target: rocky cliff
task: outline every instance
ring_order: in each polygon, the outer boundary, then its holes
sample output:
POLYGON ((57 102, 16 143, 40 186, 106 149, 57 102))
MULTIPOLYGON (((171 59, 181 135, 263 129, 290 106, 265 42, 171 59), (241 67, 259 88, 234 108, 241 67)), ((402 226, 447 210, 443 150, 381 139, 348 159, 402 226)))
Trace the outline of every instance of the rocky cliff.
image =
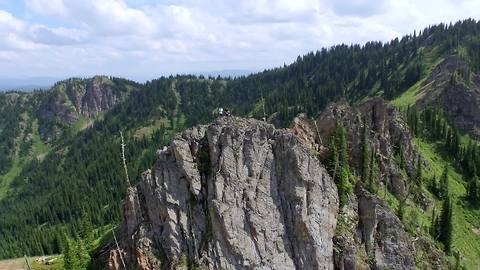
POLYGON ((378 184, 385 184, 399 198, 404 196, 409 192, 408 185, 404 176, 402 176, 400 166, 394 161, 395 155, 403 156, 405 169, 408 175, 414 176, 416 173, 414 166, 417 156, 411 143, 411 136, 408 127, 397 110, 380 98, 373 98, 361 104, 351 107, 342 103, 330 104, 320 115, 316 121, 317 130, 324 143, 328 148, 328 141, 334 130, 337 121, 343 122, 347 130, 349 150, 350 165, 359 172, 361 164, 361 144, 362 132, 365 124, 367 126, 368 140, 371 148, 375 151, 380 171, 380 176, 378 180, 378 184))
MULTIPOLYGON (((130 188, 123 205, 124 219, 119 231, 119 249, 112 243, 104 249, 102 256, 106 269, 123 269, 122 257, 130 269, 416 269, 418 262, 412 238, 405 230, 402 223, 384 202, 367 191, 358 183, 347 204, 340 210, 336 185, 325 168, 329 137, 337 119, 353 120, 348 132, 352 167, 356 167, 359 130, 366 119, 371 127, 370 138, 385 164, 377 184, 391 183, 389 188, 401 198, 408 189, 408 184, 389 159, 399 144, 405 144, 403 149, 408 165, 413 166, 414 149, 409 143, 409 134, 398 113, 379 98, 352 108, 342 104, 333 104, 314 122, 303 116, 296 118, 291 129, 279 130, 265 122, 234 117, 221 117, 208 126, 197 126, 175 137, 169 146, 158 152, 158 160, 152 169, 145 172, 139 184, 130 188)), ((434 268, 445 266, 444 260, 435 257, 424 260, 434 268)), ((439 252, 427 241, 424 250, 439 252)))
POLYGON ((88 79, 70 79, 57 83, 50 91, 46 92, 46 97, 44 98, 37 111, 37 116, 40 121, 40 126, 39 130, 43 140, 48 141, 53 139, 59 136, 65 128, 74 124, 82 118, 87 119, 92 119, 102 113, 111 109, 123 99, 127 93, 127 88, 123 85, 118 85, 109 78, 102 76, 98 76, 88 79))
MULTIPOLYGON (((125 220, 122 226, 122 245, 127 263, 141 269, 166 268, 182 269, 196 265, 216 269, 333 269, 333 237, 338 209, 338 201, 336 187, 324 167, 296 137, 288 131, 277 130, 271 125, 257 120, 228 117, 219 119, 212 125, 193 128, 176 137, 169 147, 159 152, 158 161, 152 169, 144 174, 140 185, 130 189, 124 205, 125 220)), ((119 254, 113 249, 110 254, 110 268, 119 269, 119 254)))
POLYGON ((417 103, 420 108, 430 106, 441 108, 448 120, 457 128, 471 135, 476 138, 480 138, 480 75, 474 73, 465 61, 455 56, 451 56, 442 61, 432 72, 422 85, 421 92, 421 97, 417 103))

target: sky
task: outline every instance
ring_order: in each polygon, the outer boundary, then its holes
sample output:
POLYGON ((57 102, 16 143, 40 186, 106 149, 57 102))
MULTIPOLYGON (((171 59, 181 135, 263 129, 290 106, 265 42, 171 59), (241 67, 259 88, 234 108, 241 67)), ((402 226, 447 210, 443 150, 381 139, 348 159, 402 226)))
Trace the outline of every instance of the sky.
POLYGON ((480 19, 480 0, 386 0, 382 1, 364 0, 134 0, 0 0, 0 77, 61 77, 103 75, 119 76, 137 80, 143 80, 171 74, 197 73, 221 70, 247 70, 256 71, 291 63, 300 55, 339 43, 351 44, 372 41, 387 41, 440 22, 450 22, 468 18, 480 19))

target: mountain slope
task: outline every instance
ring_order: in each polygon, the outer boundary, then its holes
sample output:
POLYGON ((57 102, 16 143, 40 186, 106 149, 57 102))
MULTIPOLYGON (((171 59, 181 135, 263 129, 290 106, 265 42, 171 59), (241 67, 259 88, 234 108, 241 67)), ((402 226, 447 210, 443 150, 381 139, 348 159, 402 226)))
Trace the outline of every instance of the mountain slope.
POLYGON ((278 127, 287 126, 298 113, 305 111, 310 118, 318 115, 330 101, 344 100, 355 104, 371 96, 381 96, 391 99, 414 93, 404 104, 413 106, 420 97, 414 95, 431 74, 437 64, 454 54, 474 72, 478 72, 478 35, 480 24, 472 19, 449 26, 442 24, 430 27, 417 34, 394 40, 385 44, 374 42, 361 46, 340 45, 301 57, 291 65, 232 80, 185 76, 162 78, 140 85, 118 79, 103 84, 120 93, 115 102, 102 103, 103 97, 112 97, 107 90, 105 95, 88 95, 90 82, 63 82, 49 91, 30 94, 11 93, 0 95, 1 113, 7 117, 0 119, 0 145, 18 145, 18 149, 27 149, 19 156, 9 147, 3 148, 0 156, 3 178, 9 189, 0 201, 0 257, 59 252, 62 232, 72 235, 79 231, 81 216, 87 216, 96 227, 120 221, 119 201, 126 196, 126 182, 119 156, 120 147, 119 132, 123 131, 127 144, 127 161, 131 178, 136 183, 141 172, 150 167, 156 158, 155 151, 167 143, 176 133, 187 127, 213 120, 217 107, 230 107, 236 115, 260 118, 265 116, 278 127), (27 158, 22 162, 21 157, 30 157, 30 150, 42 158, 27 158), (68 90, 70 85, 81 85, 76 92, 68 90), (33 127, 31 131, 23 132, 21 127, 33 127), (54 118, 38 119, 40 115, 54 118), (45 104, 42 111, 37 109, 45 104), (30 146, 28 138, 33 138, 30 146))
POLYGON ((417 105, 423 108, 429 106, 441 108, 448 119, 455 127, 477 138, 479 137, 480 131, 480 75, 474 74, 468 64, 457 57, 452 56, 447 58, 436 67, 422 85, 418 95, 424 96, 417 101, 417 105))

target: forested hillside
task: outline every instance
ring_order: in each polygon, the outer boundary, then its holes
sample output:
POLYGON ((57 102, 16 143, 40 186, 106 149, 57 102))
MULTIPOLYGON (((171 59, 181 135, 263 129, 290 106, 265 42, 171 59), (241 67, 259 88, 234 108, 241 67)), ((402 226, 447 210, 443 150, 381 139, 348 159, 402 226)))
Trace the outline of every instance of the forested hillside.
MULTIPOLYGON (((231 108, 235 115, 259 118, 266 117, 278 127, 287 126, 295 116, 303 112, 314 118, 332 101, 344 100, 352 104, 373 96, 382 96, 406 111, 409 106, 413 108, 422 95, 417 94, 423 90, 430 91, 425 82, 437 65, 452 54, 465 63, 472 75, 480 72, 480 23, 473 20, 466 20, 452 25, 439 24, 388 43, 372 42, 362 45, 339 45, 301 56, 292 64, 238 79, 185 76, 164 77, 140 84, 117 78, 103 78, 98 83, 103 86, 88 88, 96 79, 67 81, 58 84, 48 91, 0 94, 0 258, 60 253, 64 235, 77 236, 89 222, 96 229, 96 236, 102 235, 102 229, 120 221, 120 200, 125 197, 127 185, 121 161, 120 130, 124 134, 127 147, 126 157, 132 183, 136 183, 141 172, 149 168, 156 159, 156 150, 167 144, 174 134, 194 125, 211 121, 219 107, 231 108)), ((441 141, 439 151, 452 151, 454 159, 449 161, 462 178, 475 178, 480 159, 476 141, 471 140, 459 129, 438 132, 426 125, 438 125, 433 119, 443 119, 442 125, 451 124, 449 118, 433 109, 420 113, 431 105, 441 111, 440 103, 424 102, 410 122, 417 136, 420 150, 429 147, 424 141, 441 141)), ((461 200, 468 204, 459 206, 474 220, 480 214, 473 208, 479 200, 461 200)), ((462 81, 468 89, 473 89, 474 76, 462 81)), ((479 238, 470 232, 463 239, 468 246, 472 243, 467 236, 479 238)), ((471 252, 470 257, 475 256, 476 248, 466 247, 464 253, 471 252)), ((466 195, 459 191, 458 197, 466 195)), ((409 115, 416 111, 409 109, 409 115)), ((459 185, 467 184, 462 180, 459 185)))

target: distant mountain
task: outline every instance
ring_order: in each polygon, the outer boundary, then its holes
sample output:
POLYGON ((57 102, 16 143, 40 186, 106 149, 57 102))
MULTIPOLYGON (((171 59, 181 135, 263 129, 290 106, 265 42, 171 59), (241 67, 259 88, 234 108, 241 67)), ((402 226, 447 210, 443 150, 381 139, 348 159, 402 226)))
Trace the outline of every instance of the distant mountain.
POLYGON ((0 91, 8 91, 12 90, 21 91, 31 91, 37 89, 47 89, 54 85, 54 83, 60 80, 60 78, 50 77, 31 77, 27 78, 5 77, 0 77, 0 91))

